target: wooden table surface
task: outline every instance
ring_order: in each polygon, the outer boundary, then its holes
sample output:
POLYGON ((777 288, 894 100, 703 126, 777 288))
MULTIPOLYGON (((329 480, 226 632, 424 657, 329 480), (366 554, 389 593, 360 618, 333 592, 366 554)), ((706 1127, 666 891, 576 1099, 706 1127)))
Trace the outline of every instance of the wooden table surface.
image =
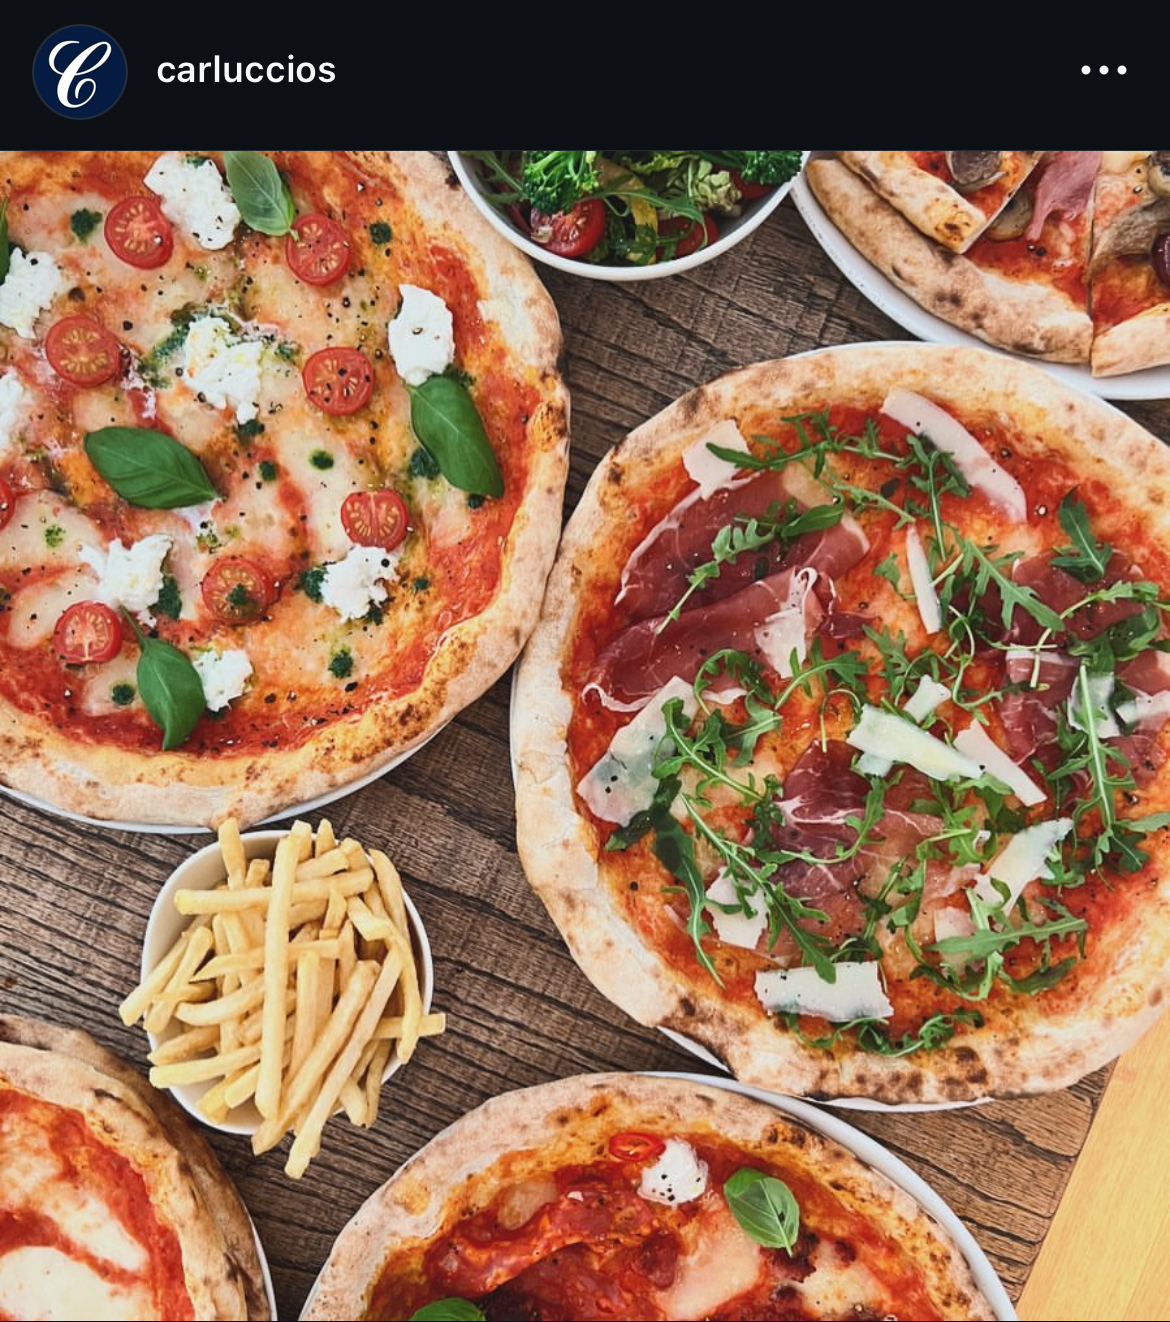
MULTIPOLYGON (((656 1032, 641 1028, 600 997, 571 960, 558 933, 524 878, 516 853, 508 747, 508 676, 405 765, 327 810, 338 831, 384 847, 397 860, 429 931, 435 958, 436 1006, 449 1013, 449 1033, 421 1044, 416 1058, 386 1092, 378 1124, 370 1133, 331 1121, 319 1156, 299 1183, 285 1178, 281 1150, 255 1160, 245 1138, 209 1134, 255 1219, 274 1277, 280 1317, 294 1319, 336 1235, 366 1197, 412 1152, 464 1112, 499 1092, 586 1071, 703 1068, 656 1032)), ((562 316, 572 403, 572 460, 567 506, 571 510, 598 458, 624 433, 693 386, 742 364, 826 345, 907 336, 850 287, 812 239, 789 198, 752 237, 718 260, 671 279, 617 286, 541 270, 562 316)), ((172 868, 208 838, 133 834, 75 825, 0 797, 0 1009, 83 1028, 142 1068, 146 1046, 143 1031, 123 1029, 115 1007, 137 980, 140 944, 155 892, 172 868)), ((971 1228, 1014 1298, 1019 1295, 1059 1203, 1108 1078, 1104 1069, 1063 1093, 936 1114, 850 1114, 847 1118, 888 1146, 931 1183, 971 1228)), ((1146 427, 1170 437, 1170 403, 1126 406, 1146 427)))

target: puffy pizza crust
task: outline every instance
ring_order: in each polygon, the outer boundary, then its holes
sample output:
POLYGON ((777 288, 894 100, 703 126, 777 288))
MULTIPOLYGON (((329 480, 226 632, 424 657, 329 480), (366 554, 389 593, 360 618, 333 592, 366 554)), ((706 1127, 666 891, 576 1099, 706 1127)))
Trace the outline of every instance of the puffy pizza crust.
POLYGON ((562 1165, 593 1160, 611 1133, 622 1131, 711 1133, 742 1145, 746 1153, 776 1160, 822 1184, 829 1184, 846 1207, 865 1216, 900 1242, 921 1267, 925 1284, 945 1318, 993 1317, 957 1245, 904 1190, 826 1137, 766 1105, 734 1093, 685 1081, 634 1075, 602 1074, 575 1077, 494 1097, 438 1135, 372 1195, 341 1232, 302 1315, 305 1322, 330 1322, 363 1316, 390 1247, 419 1251, 458 1219, 489 1203, 503 1183, 535 1178, 562 1165))
MULTIPOLYGON (((978 237, 998 213, 986 214, 948 183, 920 167, 908 151, 839 151, 836 156, 868 183, 923 234, 936 240, 953 253, 963 253, 978 237)), ((1011 190, 1004 195, 1003 205, 1010 199, 1011 194, 1028 175, 1040 158, 1041 152, 1021 152, 1011 190)))
POLYGON ((152 1089, 131 1067, 82 1032, 14 1016, 0 1016, 0 1079, 47 1102, 81 1113, 95 1134, 134 1165, 145 1181, 158 1216, 178 1237, 187 1285, 197 1319, 266 1321, 271 1315, 262 1270, 250 1219, 231 1182, 204 1140, 194 1131, 171 1100, 152 1089))
MULTIPOLYGON (((1123 496, 1134 541, 1170 539, 1170 457, 1158 441, 1116 409, 1065 388, 1038 368, 980 350, 912 344, 846 346, 747 367, 694 390, 630 433, 598 466, 567 528, 539 622, 517 673, 511 740, 517 763, 517 844, 525 871, 585 973, 603 994, 645 1025, 672 1028, 705 1045, 744 1081, 791 1094, 819 1097, 865 1096, 887 1103, 935 1103, 1039 1092, 1067 1086, 1120 1053, 1155 1021, 1170 994, 1170 846, 1151 836, 1149 846, 1163 865, 1143 897, 1140 920, 1095 936, 1093 967, 1078 966, 1075 997, 1062 992, 1059 1016, 1045 1010, 1044 997, 1016 999, 994 1028, 966 1029, 938 1050, 890 1059, 840 1042, 831 1052, 807 1048, 757 1006, 721 1001, 717 985, 697 966, 686 974, 666 963, 630 923, 612 888, 600 876, 599 832, 576 805, 566 735, 576 696, 562 684, 562 667, 571 650, 579 602, 597 576, 599 550, 627 517, 628 490, 642 492, 661 473, 676 467, 682 450, 721 420, 760 406, 786 416, 836 400, 877 406, 894 385, 925 393, 963 415, 997 413, 1010 421, 1034 455, 1058 457, 1123 496)), ((1170 772, 1166 766, 1155 783, 1165 794, 1170 772)))
POLYGON ((1084 307, 1077 305, 1058 289, 1040 282, 1021 283, 981 268, 968 258, 936 244, 874 192, 858 175, 833 159, 811 160, 806 171, 810 188, 832 222, 865 258, 926 310, 993 345, 1054 362, 1086 362, 1092 339, 1092 321, 1084 307))
POLYGON ((528 481, 502 552, 501 575, 494 597, 482 612, 446 631, 417 690, 390 701, 375 702, 355 716, 328 722, 296 749, 257 749, 237 756, 202 757, 179 750, 146 754, 72 739, 0 700, 0 782, 67 811, 99 819, 214 826, 231 815, 248 824, 361 779, 417 748, 494 683, 518 655, 536 620, 542 590, 556 551, 567 468, 569 401, 559 370, 561 335, 556 309, 527 259, 483 221, 446 165, 428 152, 345 152, 357 170, 408 197, 435 238, 462 253, 476 273, 488 315, 498 323, 507 355, 539 381, 541 401, 527 424, 528 481))
POLYGON ((1170 303, 1146 309, 1138 315, 1097 333, 1092 345, 1091 366, 1094 377, 1106 377, 1163 365, 1170 360, 1170 303))

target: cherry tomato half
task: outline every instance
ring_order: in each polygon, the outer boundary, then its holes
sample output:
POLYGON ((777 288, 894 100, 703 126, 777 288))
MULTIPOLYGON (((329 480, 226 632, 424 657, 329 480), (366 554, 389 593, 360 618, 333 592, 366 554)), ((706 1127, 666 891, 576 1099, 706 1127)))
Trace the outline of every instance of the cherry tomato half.
POLYGON ((277 594, 275 582, 264 566, 247 557, 222 557, 216 560, 202 581, 201 592, 205 603, 214 614, 226 623, 241 624, 255 620, 275 601, 277 594))
POLYGON ((350 259, 350 242, 345 230, 329 217, 314 213, 297 219, 291 232, 286 239, 286 261, 296 276, 306 283, 321 286, 330 284, 344 276, 348 270, 350 259))
POLYGON ((701 221, 681 216, 664 217, 659 224, 659 235, 667 237, 680 236, 674 246, 672 253, 664 248, 658 250, 659 261, 668 256, 679 257, 686 256, 715 242, 719 236, 717 226, 710 214, 706 214, 701 221))
POLYGON ((158 203, 153 198, 142 196, 131 196, 117 203, 107 215, 104 228, 105 241, 119 259, 137 268, 152 269, 161 266, 171 257, 173 250, 173 232, 171 224, 162 213, 158 203))
POLYGON ((745 201, 757 200, 768 195, 774 190, 774 186, 745 180, 738 171, 731 170, 731 180, 745 201))
POLYGON ((606 223, 605 204, 599 199, 587 199, 580 202, 569 211, 550 215, 533 209, 530 216, 531 238, 556 255, 573 258, 586 255, 600 242, 605 233, 606 223))
POLYGON ((58 620, 53 632, 53 647, 62 660, 69 664, 104 663, 112 659, 121 649, 123 637, 122 624, 116 612, 107 605, 87 600, 68 607, 58 620))
POLYGON ((310 400, 327 414, 341 416, 352 414, 362 408, 369 400, 373 389, 372 367, 368 359, 357 349, 346 347, 322 349, 312 354, 306 362, 302 374, 304 386, 310 400))
POLYGON ((377 547, 392 550, 404 540, 408 530, 408 511, 403 499, 395 490, 385 490, 354 492, 346 497, 341 508, 341 520, 345 531, 352 541, 359 545, 377 547))
POLYGON ((0 477, 0 529, 4 528, 11 518, 15 505, 15 492, 9 483, 4 479, 0 477))
POLYGON ((665 1149, 665 1142, 653 1134, 635 1131, 624 1131, 612 1136, 608 1143, 608 1149, 611 1155, 623 1161, 648 1161, 661 1155, 665 1149))
POLYGON ((121 347, 115 336, 99 323, 88 316, 74 315, 56 322, 47 333, 44 350, 50 364, 58 375, 76 386, 90 387, 100 385, 116 376, 121 368, 121 347))

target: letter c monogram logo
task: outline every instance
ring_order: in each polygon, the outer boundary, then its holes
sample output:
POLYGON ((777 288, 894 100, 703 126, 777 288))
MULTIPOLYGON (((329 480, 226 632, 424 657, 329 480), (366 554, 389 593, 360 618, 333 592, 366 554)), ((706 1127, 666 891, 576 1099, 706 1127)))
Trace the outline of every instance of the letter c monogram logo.
POLYGON ((55 113, 74 119, 92 118, 110 109, 120 98, 127 82, 127 67, 124 53, 116 41, 101 29, 87 25, 75 25, 58 30, 43 41, 34 58, 33 81, 40 99, 55 113))

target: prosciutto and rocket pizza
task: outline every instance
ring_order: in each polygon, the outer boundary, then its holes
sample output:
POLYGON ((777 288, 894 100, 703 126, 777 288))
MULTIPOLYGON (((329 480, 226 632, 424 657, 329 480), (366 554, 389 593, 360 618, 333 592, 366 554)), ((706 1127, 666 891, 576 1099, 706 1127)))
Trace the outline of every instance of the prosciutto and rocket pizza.
POLYGON ((255 152, 9 152, 0 157, 0 775, 8 785, 85 816, 190 824, 255 819, 359 778, 414 747, 485 689, 512 661, 531 626, 554 548, 565 472, 567 398, 556 368, 560 334, 554 308, 526 261, 479 219, 444 166, 427 153, 255 152))
POLYGON ((305 1319, 453 1317, 503 1319, 991 1318, 993 1314, 954 1242, 906 1193, 840 1146, 779 1110, 734 1094, 684 1081, 617 1075, 578 1077, 494 1098, 438 1136, 372 1196, 340 1235, 303 1315, 305 1319))
POLYGON ((169 1319, 267 1319, 270 1315, 263 1274, 248 1214, 216 1158, 169 1099, 149 1088, 133 1069, 84 1034, 24 1018, 0 1017, 0 1318, 169 1319))
POLYGON ((870 153, 842 152, 809 162, 808 183, 826 213, 860 253, 931 313, 999 347, 1051 361, 1090 364, 1094 375, 1110 376, 1170 362, 1170 337, 1166 321, 1170 290, 1170 156, 1164 152, 1062 151, 1042 153, 932 152, 870 153), (986 222, 964 228, 962 243, 952 242, 931 222, 921 198, 947 195, 986 222), (999 160, 996 182, 967 193, 963 181, 975 167, 970 158, 979 158, 985 171, 999 160), (1016 157, 1035 157, 1029 170, 1021 173, 1016 157))
POLYGON ((1170 599, 1170 463, 1161 444, 1117 411, 1060 387, 1038 369, 977 350, 866 344, 751 367, 696 390, 635 431, 600 464, 569 526, 515 693, 513 736, 518 764, 518 844, 525 869, 583 968, 604 993, 643 1022, 678 1029, 720 1056, 741 1079, 790 1092, 908 1102, 953 1101, 1061 1087, 1114 1056, 1159 1014, 1170 980, 1170 773, 1166 760, 1170 651, 1163 612, 1170 599))

